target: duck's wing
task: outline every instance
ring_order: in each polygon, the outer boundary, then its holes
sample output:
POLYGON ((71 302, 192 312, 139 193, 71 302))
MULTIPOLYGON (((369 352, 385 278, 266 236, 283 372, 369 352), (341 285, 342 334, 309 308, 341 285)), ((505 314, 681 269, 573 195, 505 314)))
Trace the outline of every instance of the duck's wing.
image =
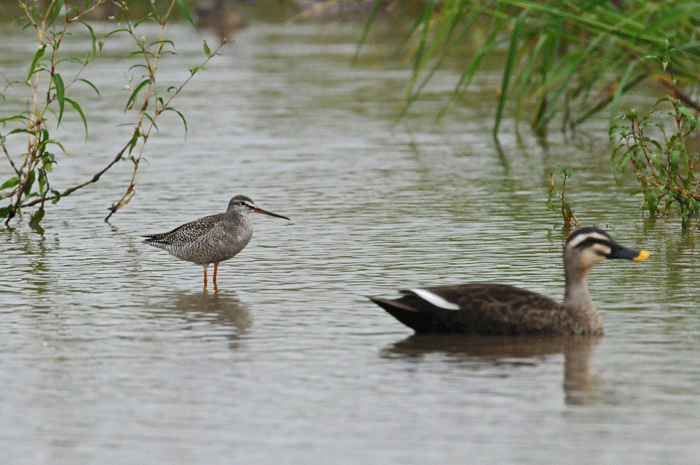
POLYGON ((484 283, 476 283, 456 286, 445 286, 403 290, 404 296, 398 299, 371 298, 371 300, 386 310, 396 318, 419 333, 450 333, 496 335, 537 334, 559 334, 571 332, 566 328, 571 316, 568 309, 549 298, 539 294, 507 285, 484 283))

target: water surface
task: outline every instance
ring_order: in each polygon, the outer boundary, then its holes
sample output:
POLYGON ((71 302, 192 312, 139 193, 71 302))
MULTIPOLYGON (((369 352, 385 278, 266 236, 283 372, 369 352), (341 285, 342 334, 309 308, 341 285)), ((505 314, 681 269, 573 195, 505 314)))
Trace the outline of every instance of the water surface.
MULTIPOLYGON (((553 133, 546 146, 506 120, 499 148, 489 136, 499 70, 482 73, 458 107, 436 126, 431 118, 458 75, 450 71, 438 74, 425 99, 398 125, 394 119, 411 67, 393 56, 399 38, 379 36, 370 41, 358 66, 349 66, 361 28, 256 25, 241 33, 174 104, 188 118, 188 137, 175 114, 164 119, 149 144, 138 175, 135 198, 107 224, 101 220, 129 182, 130 166, 121 162, 100 181, 49 209, 41 236, 20 221, 0 230, 0 454, 11 464, 148 463, 321 463, 648 464, 696 463, 700 431, 697 290, 700 273, 695 233, 681 234, 678 220, 646 221, 637 199, 615 184, 610 167, 604 120, 594 121, 572 141, 553 133), (623 245, 651 250, 651 258, 641 263, 606 262, 593 269, 589 284, 608 332, 601 340, 490 340, 467 338, 419 338, 363 296, 395 294, 400 288, 474 281, 503 281, 559 298, 563 292, 560 221, 545 206, 548 167, 556 163, 569 165, 578 176, 570 185, 570 199, 583 223, 603 226, 623 245), (223 211, 233 194, 248 194, 261 207, 293 218, 291 222, 254 215, 255 235, 245 251, 219 268, 218 293, 202 293, 202 269, 141 243, 139 235, 164 231, 203 215, 223 211)), ((86 91, 84 106, 91 124, 87 143, 74 113, 59 131, 72 153, 56 166, 54 185, 63 189, 89 178, 112 159, 129 133, 123 114, 127 40, 86 74, 101 90, 101 99, 86 91)), ((162 82, 178 82, 201 58, 201 36, 178 26, 177 58, 162 66, 162 82)), ((26 74, 21 36, 5 31, 0 55, 9 76, 26 74)))

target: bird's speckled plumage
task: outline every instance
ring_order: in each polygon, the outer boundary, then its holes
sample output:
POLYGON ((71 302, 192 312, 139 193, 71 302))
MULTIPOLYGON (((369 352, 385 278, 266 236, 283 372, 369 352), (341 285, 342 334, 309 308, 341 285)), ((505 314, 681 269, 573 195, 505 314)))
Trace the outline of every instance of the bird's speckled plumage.
POLYGON ((478 283, 450 286, 432 287, 400 291, 405 295, 399 299, 369 298, 404 324, 412 328, 418 333, 446 333, 496 335, 543 334, 556 335, 601 335, 604 331, 602 320, 588 293, 586 282, 588 272, 593 265, 606 258, 613 259, 642 260, 648 257, 648 252, 629 249, 614 242, 607 233, 597 228, 587 227, 573 232, 568 238, 564 247, 564 258, 566 281, 565 299, 561 304, 543 295, 504 284, 478 283))
MULTIPOLYGON (((206 286, 206 270, 209 264, 214 264, 217 268, 219 263, 232 258, 240 252, 251 240, 253 233, 253 225, 247 214, 254 212, 287 219, 288 218, 258 208, 249 197, 238 195, 231 199, 226 212, 214 215, 207 216, 182 225, 169 232, 145 236, 144 243, 163 249, 178 258, 198 264, 205 268, 205 288, 206 286)), ((215 267, 214 284, 216 284, 216 269, 215 267)))

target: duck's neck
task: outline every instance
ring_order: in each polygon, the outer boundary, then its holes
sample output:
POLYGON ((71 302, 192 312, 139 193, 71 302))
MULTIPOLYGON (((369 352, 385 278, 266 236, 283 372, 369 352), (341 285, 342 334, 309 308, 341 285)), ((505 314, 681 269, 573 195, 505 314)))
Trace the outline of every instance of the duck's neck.
POLYGON ((587 270, 572 270, 567 267, 565 275, 566 281, 565 295, 563 303, 564 305, 578 310, 582 312, 586 315, 591 326, 591 331, 596 332, 601 331, 603 327, 602 320, 589 294, 587 287, 587 270))

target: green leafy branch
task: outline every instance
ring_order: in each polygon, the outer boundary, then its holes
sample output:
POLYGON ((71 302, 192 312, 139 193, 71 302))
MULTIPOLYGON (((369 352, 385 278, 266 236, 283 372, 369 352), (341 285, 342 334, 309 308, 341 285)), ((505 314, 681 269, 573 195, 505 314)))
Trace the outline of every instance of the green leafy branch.
POLYGON ((72 106, 82 119, 87 134, 87 121, 80 105, 66 95, 66 90, 78 82, 84 82, 94 88, 89 81, 79 78, 81 72, 98 54, 97 40, 91 27, 82 21, 82 17, 105 2, 101 0, 81 12, 74 8, 67 9, 65 23, 59 28, 55 24, 64 5, 64 0, 53 0, 41 16, 32 5, 21 2, 21 7, 29 21, 26 27, 34 28, 38 36, 38 49, 33 58, 25 82, 10 83, 30 89, 28 98, 18 91, 24 112, 0 120, 3 127, 17 123, 15 128, 4 134, 0 134, 0 145, 15 175, 0 186, 0 191, 10 189, 7 193, 0 193, 0 200, 9 198, 13 201, 7 206, 0 208, 0 218, 7 218, 7 224, 32 197, 37 197, 32 204, 40 203, 40 207, 32 216, 30 224, 37 227, 44 215, 44 204, 48 200, 58 201, 62 194, 50 187, 49 177, 56 160, 52 147, 66 154, 64 146, 50 136, 47 111, 56 115, 57 127, 61 123, 66 103, 72 106), (84 24, 90 32, 93 40, 92 52, 82 61, 78 59, 59 59, 58 51, 69 27, 74 21, 84 24), (6 145, 7 138, 16 134, 26 134, 28 149, 18 164, 14 163, 6 145), (67 84, 56 69, 63 61, 82 64, 80 69, 67 84), (55 101, 58 105, 58 115, 51 106, 55 101))
POLYGON ((561 214, 566 226, 573 226, 578 228, 579 222, 573 211, 572 207, 566 200, 565 195, 567 179, 575 177, 566 166, 556 165, 549 170, 550 182, 548 194, 547 206, 552 212, 561 214), (562 173, 561 177, 562 181, 561 185, 561 189, 557 189, 556 185, 555 174, 558 170, 562 173), (556 205, 553 199, 556 195, 559 205, 556 205))
POLYGON ((129 159, 133 164, 133 172, 129 183, 122 197, 108 208, 110 212, 105 219, 106 222, 114 213, 127 205, 135 194, 136 176, 144 151, 146 143, 153 129, 157 129, 156 120, 163 112, 170 111, 177 113, 183 122, 186 132, 188 125, 183 114, 170 105, 173 100, 199 71, 205 70, 204 66, 210 61, 227 42, 223 41, 213 52, 204 41, 204 50, 206 58, 202 65, 190 69, 190 75, 180 86, 168 88, 169 96, 166 101, 158 92, 159 88, 156 83, 156 72, 159 60, 167 53, 175 53, 165 50, 166 46, 174 48, 174 43, 165 38, 165 26, 175 4, 179 5, 188 20, 193 23, 183 0, 174 0, 166 12, 161 16, 156 9, 144 19, 156 21, 162 26, 157 40, 149 42, 144 37, 139 38, 135 31, 140 22, 133 25, 127 21, 122 21, 122 28, 114 32, 127 32, 134 40, 138 49, 130 54, 141 58, 143 62, 133 65, 130 69, 143 69, 144 73, 127 100, 125 111, 133 109, 138 101, 142 101, 132 137, 127 147, 123 152, 128 151, 128 158, 120 154, 119 159, 129 159), (134 154, 134 150, 140 141, 140 149, 134 154), (149 105, 152 105, 152 110, 149 114, 149 105))
POLYGON ((695 172, 700 165, 700 151, 694 141, 698 127, 698 116, 679 99, 668 96, 658 100, 652 111, 640 116, 636 110, 632 110, 621 118, 627 122, 627 126, 616 126, 611 129, 611 137, 621 140, 612 155, 613 162, 617 157, 617 168, 624 173, 628 165, 632 167, 635 177, 639 184, 648 210, 652 218, 658 215, 667 215, 677 212, 681 215, 683 229, 689 227, 700 212, 700 182, 696 178, 695 172), (673 129, 669 131, 662 122, 670 120, 673 129), (661 106, 671 106, 671 111, 656 110, 661 106))
MULTIPOLYGON (((77 83, 86 84, 99 95, 97 87, 89 81, 80 77, 83 70, 96 59, 104 44, 103 40, 98 40, 91 26, 81 20, 85 15, 102 5, 107 0, 98 0, 92 5, 87 1, 83 10, 67 6, 63 0, 51 0, 46 9, 39 12, 33 4, 21 3, 27 22, 26 28, 33 28, 37 34, 38 48, 29 66, 26 81, 9 82, 8 86, 16 89, 24 111, 0 120, 1 127, 10 129, 6 132, 0 132, 0 145, 14 175, 0 184, 0 200, 9 199, 10 203, 0 208, 0 216, 7 224, 25 208, 39 204, 39 208, 31 216, 30 225, 38 229, 45 212, 45 203, 49 201, 53 203, 83 187, 98 181, 102 175, 120 160, 129 159, 134 163, 134 171, 124 197, 111 207, 107 219, 116 211, 126 205, 134 194, 136 172, 152 129, 156 127, 156 120, 164 111, 173 111, 179 115, 187 129, 185 116, 170 105, 172 101, 224 44, 213 51, 204 43, 206 59, 202 65, 190 70, 190 76, 178 87, 169 88, 170 95, 165 99, 157 94, 156 72, 159 59, 166 53, 165 47, 174 48, 173 42, 165 38, 165 26, 176 4, 181 9, 185 18, 192 22, 184 0, 172 0, 164 14, 160 15, 152 2, 153 12, 133 25, 125 20, 119 22, 121 27, 104 37, 119 33, 128 33, 136 41, 137 49, 132 55, 143 58, 143 62, 132 66, 131 70, 142 68, 146 70, 142 79, 129 96, 126 106, 127 111, 142 101, 132 135, 112 161, 85 182, 61 191, 52 188, 49 178, 56 161, 55 148, 67 156, 63 143, 51 137, 49 123, 54 117, 57 126, 61 125, 66 107, 75 109, 84 124, 86 140, 88 136, 88 120, 79 103, 69 96, 70 89, 77 83), (91 38, 91 48, 84 59, 64 58, 59 53, 62 42, 75 22, 87 27, 91 38), (145 38, 137 38, 135 30, 145 20, 157 21, 161 26, 159 39, 148 44, 145 38), (27 152, 14 157, 8 148, 8 139, 24 135, 27 139, 27 152), (79 69, 68 80, 64 71, 58 72, 67 63, 80 64, 79 69), (64 22, 58 20, 65 8, 64 22), (137 153, 132 153, 141 141, 137 153), (149 101, 152 109, 149 113, 149 101)), ((126 6, 123 2, 120 6, 126 12, 126 6)))

